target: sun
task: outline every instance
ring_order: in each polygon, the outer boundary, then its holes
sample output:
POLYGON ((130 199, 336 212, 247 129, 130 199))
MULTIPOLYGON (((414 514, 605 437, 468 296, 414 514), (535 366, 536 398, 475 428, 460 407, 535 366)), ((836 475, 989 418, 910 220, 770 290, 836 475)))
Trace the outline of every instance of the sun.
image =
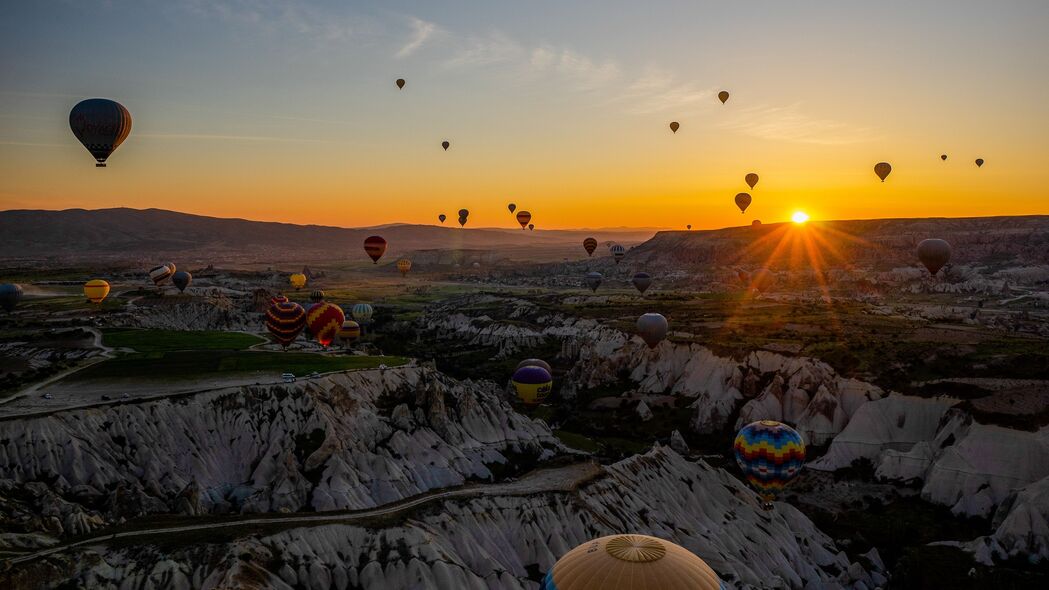
POLYGON ((809 219, 809 215, 801 211, 797 211, 792 214, 791 218, 794 223, 798 224, 802 224, 806 223, 809 219))

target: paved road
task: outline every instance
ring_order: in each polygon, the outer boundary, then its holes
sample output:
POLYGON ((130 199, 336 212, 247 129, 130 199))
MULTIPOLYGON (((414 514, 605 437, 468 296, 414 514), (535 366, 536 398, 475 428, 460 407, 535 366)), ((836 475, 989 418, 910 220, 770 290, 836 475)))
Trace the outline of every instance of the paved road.
POLYGON ((478 484, 447 490, 436 490, 398 502, 371 509, 349 512, 345 511, 303 514, 288 514, 276 513, 261 517, 250 518, 236 517, 227 521, 195 524, 172 524, 154 528, 103 534, 41 550, 9 559, 2 565, 5 569, 74 548, 120 539, 146 538, 157 535, 231 528, 256 525, 300 525, 307 526, 337 524, 354 524, 366 519, 396 514, 430 503, 444 500, 491 496, 515 496, 549 492, 569 492, 602 474, 605 468, 594 462, 585 462, 566 466, 537 469, 518 480, 492 484, 478 484))

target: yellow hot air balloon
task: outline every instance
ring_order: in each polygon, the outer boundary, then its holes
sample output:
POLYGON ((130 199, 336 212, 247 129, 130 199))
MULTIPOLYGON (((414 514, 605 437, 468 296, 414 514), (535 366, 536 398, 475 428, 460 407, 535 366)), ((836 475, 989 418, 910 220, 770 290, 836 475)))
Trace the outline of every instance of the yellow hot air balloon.
POLYGON ((892 169, 891 165, 886 162, 880 162, 875 165, 874 170, 877 176, 884 182, 887 176, 891 173, 892 169))
POLYGON ((593 539, 574 548, 558 560, 544 578, 540 590, 718 590, 723 587, 718 575, 699 557, 677 544, 651 536, 636 534, 620 534, 593 539))
POLYGON ((293 273, 289 278, 290 284, 296 289, 300 289, 305 286, 307 281, 307 277, 302 273, 293 273))
POLYGON ((86 298, 92 303, 99 304, 107 297, 110 291, 110 286, 107 281, 100 279, 92 279, 84 284, 83 291, 86 298))
POLYGON ((401 272, 402 276, 406 275, 412 267, 412 261, 406 258, 402 258, 397 261, 396 265, 398 270, 401 272))

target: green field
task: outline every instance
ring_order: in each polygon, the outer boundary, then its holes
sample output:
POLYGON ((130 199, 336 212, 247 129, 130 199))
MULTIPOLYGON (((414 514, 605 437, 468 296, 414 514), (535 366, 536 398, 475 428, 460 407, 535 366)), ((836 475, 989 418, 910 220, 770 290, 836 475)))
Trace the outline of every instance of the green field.
POLYGON ((64 381, 68 383, 122 379, 137 380, 189 381, 198 379, 250 374, 276 376, 287 371, 299 376, 315 372, 326 372, 353 369, 375 368, 382 364, 392 367, 407 363, 407 358, 392 356, 329 356, 311 353, 247 351, 211 351, 195 350, 186 351, 135 353, 97 363, 69 376, 64 381))
POLYGON ((158 330, 112 328, 103 330, 103 345, 116 348, 129 348, 142 353, 165 352, 183 350, 242 350, 265 341, 262 337, 239 332, 158 330))

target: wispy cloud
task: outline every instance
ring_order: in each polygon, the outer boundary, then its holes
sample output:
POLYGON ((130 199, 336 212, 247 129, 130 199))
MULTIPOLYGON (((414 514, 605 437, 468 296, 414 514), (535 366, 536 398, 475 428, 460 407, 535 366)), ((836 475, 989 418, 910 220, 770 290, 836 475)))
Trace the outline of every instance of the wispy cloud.
POLYGON ((619 64, 612 60, 596 61, 587 56, 569 49, 558 49, 547 46, 541 46, 532 50, 529 62, 530 67, 537 72, 555 72, 570 79, 578 89, 592 89, 601 87, 619 78, 621 73, 619 64))
POLYGON ((827 145, 844 145, 869 141, 877 138, 873 129, 861 127, 834 120, 814 118, 807 115, 802 111, 800 104, 794 104, 785 107, 767 106, 763 105, 736 110, 728 121, 720 124, 721 128, 740 132, 763 139, 827 145))
POLYGON ((25 142, 0 140, 0 145, 11 146, 34 147, 67 147, 72 144, 51 143, 25 142))
POLYGON ((626 111, 633 114, 645 115, 667 111, 676 111, 697 105, 712 98, 715 90, 709 87, 704 87, 694 82, 681 82, 674 73, 660 68, 650 66, 618 96, 609 102, 621 103, 626 111))
POLYGON ((452 56, 443 62, 445 66, 457 68, 482 66, 513 61, 524 55, 524 50, 521 45, 500 31, 493 31, 485 35, 477 36, 469 36, 459 43, 452 56))
POLYGON ((438 26, 434 23, 422 20, 418 18, 412 17, 412 35, 410 39, 394 56, 398 58, 404 58, 409 56, 417 51, 421 47, 439 31, 438 26))
POLYGON ((236 135, 210 134, 161 133, 143 133, 135 136, 139 138, 170 140, 190 140, 197 141, 204 140, 227 141, 270 142, 297 142, 320 143, 332 143, 328 140, 312 138, 290 137, 266 136, 236 135))
POLYGON ((319 9, 315 6, 301 0, 183 0, 181 7, 189 13, 206 20, 216 20, 221 22, 268 32, 288 33, 293 32, 318 40, 329 42, 349 39, 367 28, 363 18, 319 9))

